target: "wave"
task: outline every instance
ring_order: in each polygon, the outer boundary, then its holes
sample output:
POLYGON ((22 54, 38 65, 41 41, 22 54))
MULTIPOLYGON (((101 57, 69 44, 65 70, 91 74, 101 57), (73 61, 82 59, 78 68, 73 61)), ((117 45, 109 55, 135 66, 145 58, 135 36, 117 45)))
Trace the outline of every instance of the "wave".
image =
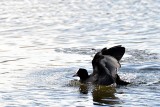
MULTIPOLYGON (((122 57, 122 62, 135 63, 140 62, 138 63, 145 62, 154 61, 158 61, 160 57, 159 57, 160 55, 157 53, 153 53, 148 50, 144 50, 132 49, 127 49, 125 54, 124 57, 123 59, 122 57)), ((101 49, 87 48, 78 48, 74 47, 76 48, 55 48, 55 51, 58 52, 69 54, 78 54, 85 55, 89 55, 93 56, 94 54, 100 50, 101 49)))

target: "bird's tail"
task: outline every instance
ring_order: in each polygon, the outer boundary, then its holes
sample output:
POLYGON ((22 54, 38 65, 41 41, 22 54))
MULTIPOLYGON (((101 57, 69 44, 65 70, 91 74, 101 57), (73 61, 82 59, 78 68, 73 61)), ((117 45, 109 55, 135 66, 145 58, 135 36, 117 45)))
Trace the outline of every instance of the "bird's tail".
POLYGON ((116 84, 119 85, 127 85, 131 83, 121 80, 118 74, 116 74, 116 84))

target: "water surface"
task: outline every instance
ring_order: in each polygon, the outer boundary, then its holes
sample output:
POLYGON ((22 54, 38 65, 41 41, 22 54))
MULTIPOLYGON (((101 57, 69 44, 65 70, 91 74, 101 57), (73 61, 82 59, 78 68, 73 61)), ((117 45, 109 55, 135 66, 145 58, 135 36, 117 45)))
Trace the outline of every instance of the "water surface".
POLYGON ((2 0, 0 3, 0 70, 0 105, 3 107, 36 107, 83 106, 100 106, 104 105, 109 106, 132 106, 141 107, 145 106, 156 107, 160 106, 159 100, 160 98, 160 74, 159 76, 160 68, 160 35, 160 2, 157 0, 145 0, 141 1, 137 0, 129 0, 125 1, 109 0, 55 0, 57 1, 49 0, 2 0), (123 79, 132 83, 131 85, 124 87, 119 87, 115 88, 90 86, 80 85, 72 76, 80 67, 85 68, 91 73, 92 71, 91 61, 95 52, 91 49, 101 49, 105 47, 111 47, 116 45, 122 45, 126 47, 126 52, 121 61, 122 67, 118 73, 123 79))

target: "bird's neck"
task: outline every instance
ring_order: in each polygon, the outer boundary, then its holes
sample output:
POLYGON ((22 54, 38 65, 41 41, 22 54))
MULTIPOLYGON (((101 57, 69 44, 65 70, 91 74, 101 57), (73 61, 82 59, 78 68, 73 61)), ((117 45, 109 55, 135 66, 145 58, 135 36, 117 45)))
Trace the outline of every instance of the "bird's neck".
POLYGON ((80 77, 80 81, 82 81, 82 82, 87 80, 89 77, 89 75, 84 75, 86 76, 80 77))

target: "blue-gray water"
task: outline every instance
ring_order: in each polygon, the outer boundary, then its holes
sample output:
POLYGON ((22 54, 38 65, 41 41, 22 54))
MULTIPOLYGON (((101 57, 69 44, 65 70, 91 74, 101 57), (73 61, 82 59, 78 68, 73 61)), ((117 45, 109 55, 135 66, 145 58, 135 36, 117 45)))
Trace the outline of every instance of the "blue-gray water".
POLYGON ((98 106, 105 105, 110 106, 129 107, 133 106, 140 107, 160 107, 160 34, 160 0, 1 0, 0 3, 0 107, 56 107, 67 106, 71 107, 80 106, 98 106), (118 73, 123 79, 132 83, 131 85, 124 87, 118 87, 114 89, 95 87, 90 86, 87 93, 85 89, 86 87, 78 84, 72 76, 80 67, 87 68, 91 74, 92 70, 91 61, 95 52, 92 50, 93 48, 98 50, 107 47, 111 47, 117 45, 122 45, 126 47, 126 52, 121 62, 122 66, 118 73))

